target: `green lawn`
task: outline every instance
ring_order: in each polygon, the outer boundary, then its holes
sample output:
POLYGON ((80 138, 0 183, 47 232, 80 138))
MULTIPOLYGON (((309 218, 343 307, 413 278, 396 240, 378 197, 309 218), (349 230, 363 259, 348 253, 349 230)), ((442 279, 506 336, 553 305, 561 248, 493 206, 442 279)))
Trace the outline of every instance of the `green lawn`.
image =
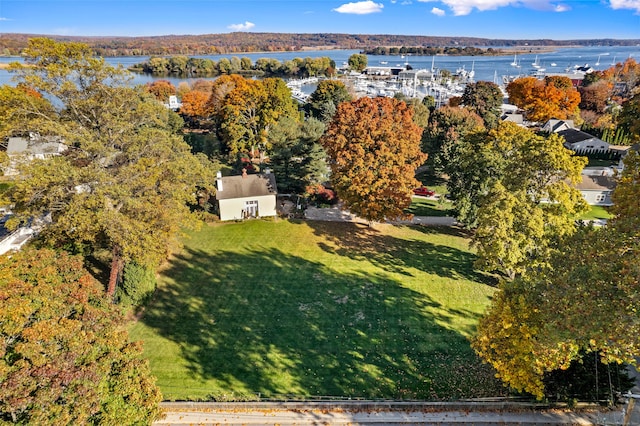
POLYGON ((166 399, 201 399, 236 400, 283 396, 415 399, 437 400, 500 394, 504 392, 488 366, 482 364, 470 348, 468 341, 494 290, 491 280, 472 269, 473 258, 466 239, 456 231, 379 225, 373 229, 350 223, 309 222, 276 220, 212 225, 190 235, 181 254, 172 259, 162 274, 157 294, 141 318, 129 327, 133 339, 144 341, 145 353, 166 399))
POLYGON ((613 215, 609 213, 608 208, 603 206, 590 206, 590 209, 578 218, 584 220, 605 219, 609 219, 613 217, 613 215))
POLYGON ((450 210, 453 206, 451 202, 444 199, 442 195, 440 200, 436 200, 420 197, 413 197, 411 204, 406 211, 416 216, 450 216, 453 214, 450 210))

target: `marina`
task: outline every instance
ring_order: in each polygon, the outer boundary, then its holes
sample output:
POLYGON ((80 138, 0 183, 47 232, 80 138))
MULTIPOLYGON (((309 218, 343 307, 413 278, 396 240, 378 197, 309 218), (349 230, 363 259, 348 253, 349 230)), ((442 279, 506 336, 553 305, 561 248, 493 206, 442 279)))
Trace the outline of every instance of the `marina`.
MULTIPOLYGON (((497 56, 421 56, 403 55, 397 56, 367 55, 369 68, 363 76, 349 72, 347 65, 350 55, 361 52, 357 50, 319 50, 298 52, 241 53, 234 55, 217 55, 197 56, 218 61, 223 58, 247 57, 254 62, 261 58, 275 59, 281 62, 302 57, 330 57, 341 71, 340 75, 358 94, 370 96, 393 96, 398 92, 407 97, 433 96, 438 106, 451 97, 461 95, 466 84, 473 81, 491 81, 502 87, 518 77, 531 76, 541 78, 547 75, 563 75, 573 79, 581 79, 588 70, 603 70, 629 58, 640 60, 640 46, 595 46, 589 47, 563 48, 544 53, 539 52, 508 54, 497 56)), ((293 97, 304 103, 317 84, 317 78, 313 77, 305 80, 288 81, 293 97)), ((156 76, 141 74, 132 74, 131 84, 144 84, 163 79, 177 86, 181 82, 191 82, 199 79, 170 76, 156 76)), ((125 68, 146 61, 150 57, 135 56, 131 57, 108 57, 104 60, 113 65, 120 65, 125 68)), ((0 84, 12 84, 11 75, 7 70, 0 69, 0 84)), ((0 57, 0 64, 15 61, 16 57, 0 57)))

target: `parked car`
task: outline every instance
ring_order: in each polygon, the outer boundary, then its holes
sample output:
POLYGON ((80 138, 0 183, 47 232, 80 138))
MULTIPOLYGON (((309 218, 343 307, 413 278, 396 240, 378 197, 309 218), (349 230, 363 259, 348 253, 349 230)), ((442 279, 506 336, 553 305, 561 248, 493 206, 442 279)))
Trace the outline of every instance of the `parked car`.
POLYGON ((435 195, 435 191, 427 188, 427 187, 422 186, 418 188, 415 188, 413 191, 415 195, 428 196, 433 196, 435 195))

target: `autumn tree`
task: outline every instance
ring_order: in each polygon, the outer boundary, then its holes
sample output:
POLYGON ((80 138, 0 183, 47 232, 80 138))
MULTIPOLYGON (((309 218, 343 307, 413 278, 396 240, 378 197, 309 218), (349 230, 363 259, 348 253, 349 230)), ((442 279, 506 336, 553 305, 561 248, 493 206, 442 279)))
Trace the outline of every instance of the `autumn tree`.
POLYGON ((548 261, 550 248, 555 238, 571 234, 574 230, 575 216, 585 209, 586 205, 579 191, 572 186, 579 178, 581 170, 586 164, 586 158, 575 156, 563 146, 561 138, 554 134, 546 138, 511 123, 505 122, 490 132, 471 134, 458 144, 455 155, 444 169, 449 176, 448 187, 459 221, 470 227, 476 228, 473 240, 478 249, 478 266, 489 271, 499 271, 512 278, 526 269, 548 261))
POLYGON ((76 424, 148 424, 160 415, 159 403, 161 395, 150 372, 147 361, 143 359, 141 344, 129 342, 120 313, 104 296, 100 286, 82 266, 82 259, 53 251, 27 249, 8 256, 0 256, 0 366, 0 422, 5 423, 61 425, 76 424))
POLYGON ((330 159, 331 180, 346 208, 355 214, 371 222, 401 217, 411 201, 412 190, 420 184, 415 178, 415 169, 425 161, 427 156, 420 151, 420 136, 423 130, 413 122, 413 110, 403 102, 388 98, 372 98, 364 97, 354 101, 341 103, 321 141, 330 159))
POLYGON ((604 363, 635 363, 635 357, 640 349, 640 316, 637 310, 640 300, 638 285, 640 278, 639 249, 637 240, 607 228, 599 230, 590 228, 582 229, 561 243, 559 254, 551 259, 550 265, 537 269, 510 282, 504 282, 496 295, 488 312, 480 321, 477 334, 472 345, 484 360, 493 365, 501 379, 508 385, 518 390, 529 392, 541 399, 545 395, 544 376, 547 372, 566 369, 585 352, 596 353, 604 363))
POLYGON ((269 149, 269 143, 268 134, 271 127, 282 117, 299 118, 297 106, 291 95, 290 91, 282 79, 268 78, 261 81, 248 79, 235 75, 221 77, 215 81, 209 102, 209 106, 213 112, 219 136, 225 145, 228 153, 233 156, 239 153, 258 152, 263 153, 269 149))
POLYGON ((474 83, 470 83, 466 85, 462 98, 462 103, 482 118, 487 129, 495 128, 498 124, 501 116, 501 107, 504 96, 498 85, 492 82, 482 81, 474 83))
POLYGON ((343 82, 336 80, 321 80, 318 84, 316 89, 311 94, 304 108, 308 111, 309 115, 326 123, 330 121, 338 106, 341 102, 350 101, 352 98, 343 82))
POLYGON ((11 123, 37 120, 47 122, 55 113, 54 108, 48 100, 44 99, 40 93, 22 84, 15 86, 6 85, 0 86, 0 114, 3 118, 0 122, 0 141, 9 136, 21 135, 25 133, 25 129, 16 128, 11 123), (24 105, 31 105, 31 108, 24 108, 24 105))
POLYGON ((184 94, 181 101, 182 105, 179 112, 188 119, 200 121, 210 116, 211 112, 209 108, 209 102, 210 94, 199 90, 192 90, 184 94))
POLYGON ((189 211, 188 203, 195 203, 195 186, 209 187, 213 179, 205 156, 191 156, 189 147, 170 127, 168 110, 142 87, 127 87, 127 73, 104 64, 104 59, 94 57, 86 45, 74 43, 59 43, 43 38, 31 40, 25 53, 28 66, 17 69, 23 82, 57 103, 46 107, 46 113, 54 108, 54 115, 41 114, 38 104, 24 103, 12 126, 61 137, 70 148, 65 155, 29 163, 12 189, 11 197, 15 204, 16 222, 49 216, 52 222, 40 233, 44 240, 55 246, 69 245, 93 250, 106 249, 110 252, 111 270, 107 292, 113 296, 124 264, 130 261, 152 268, 166 258, 170 246, 175 245, 180 229, 197 225, 196 216, 189 211))
POLYGON ((146 88, 148 92, 152 93, 160 102, 166 103, 169 101, 169 97, 176 94, 176 89, 174 85, 170 81, 166 80, 157 80, 151 83, 147 83, 146 88))
POLYGON ((531 77, 519 78, 508 84, 506 89, 509 95, 509 101, 524 110, 529 120, 539 122, 545 122, 552 118, 565 119, 578 117, 580 98, 579 92, 573 87, 570 78, 561 76, 548 76, 541 80, 531 77))
POLYGON ((600 80, 587 86, 582 86, 578 88, 581 98, 579 109, 584 110, 593 111, 599 114, 603 114, 608 106, 613 93, 613 84, 605 80, 600 80))

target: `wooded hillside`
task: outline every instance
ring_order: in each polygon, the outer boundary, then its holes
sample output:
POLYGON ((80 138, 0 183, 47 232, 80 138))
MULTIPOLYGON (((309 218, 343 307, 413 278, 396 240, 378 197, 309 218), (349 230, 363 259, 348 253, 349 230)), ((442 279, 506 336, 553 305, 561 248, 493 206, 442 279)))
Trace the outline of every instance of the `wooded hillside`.
MULTIPOLYGON (((307 49, 362 49, 380 47, 422 46, 420 47, 469 46, 498 47, 521 46, 590 46, 635 45, 640 43, 640 39, 630 40, 598 39, 572 40, 553 40, 549 39, 527 40, 513 40, 466 37, 445 37, 431 36, 316 33, 300 34, 284 33, 233 32, 233 33, 198 35, 173 35, 141 37, 100 37, 44 35, 57 41, 71 41, 87 43, 99 56, 193 55, 220 54, 244 52, 273 51, 297 51, 307 49)), ((26 47, 29 38, 44 36, 42 34, 0 34, 0 55, 18 55, 26 47)))

